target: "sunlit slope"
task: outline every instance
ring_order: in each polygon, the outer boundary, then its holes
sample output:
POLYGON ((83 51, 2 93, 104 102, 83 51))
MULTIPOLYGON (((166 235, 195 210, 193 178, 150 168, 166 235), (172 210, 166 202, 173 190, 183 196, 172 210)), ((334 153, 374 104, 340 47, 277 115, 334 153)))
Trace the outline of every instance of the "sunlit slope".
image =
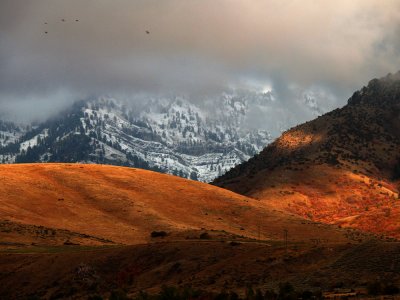
POLYGON ((400 183, 400 71, 396 74, 373 80, 350 98, 347 105, 289 130, 249 161, 236 167, 213 182, 216 185, 250 197, 258 199, 278 209, 316 221, 343 225, 400 238, 400 203, 399 199, 400 183))
POLYGON ((253 188, 247 195, 268 203, 276 209, 301 216, 305 218, 325 223, 331 223, 343 226, 357 228, 361 230, 400 238, 400 203, 398 191, 396 184, 385 180, 352 171, 336 168, 325 164, 303 168, 278 168, 268 172, 268 180, 261 176, 252 180, 253 188))
POLYGON ((343 241, 345 232, 339 229, 306 221, 298 217, 275 211, 263 203, 214 186, 173 176, 137 169, 99 165, 61 164, 24 164, 20 165, 0 165, 0 219, 19 223, 67 230, 109 240, 117 243, 132 244, 151 241, 150 232, 162 230, 184 239, 185 233, 191 230, 222 230, 247 237, 266 239, 282 239, 283 229, 289 229, 289 240, 308 241, 315 238, 333 241, 343 241))

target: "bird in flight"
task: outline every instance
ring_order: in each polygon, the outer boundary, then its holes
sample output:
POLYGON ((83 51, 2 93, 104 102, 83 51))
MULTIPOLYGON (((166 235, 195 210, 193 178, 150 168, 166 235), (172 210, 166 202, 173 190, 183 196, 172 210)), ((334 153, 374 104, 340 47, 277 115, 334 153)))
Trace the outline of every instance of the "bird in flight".
POLYGON ((47 22, 43 23, 47 25, 48 23, 47 22))
POLYGON ((45 30, 45 34, 48 34, 47 30, 46 32, 45 30))
POLYGON ((79 22, 79 20, 77 19, 74 21, 79 22))
POLYGON ((147 30, 146 29, 146 34, 150 34, 151 33, 147 30))

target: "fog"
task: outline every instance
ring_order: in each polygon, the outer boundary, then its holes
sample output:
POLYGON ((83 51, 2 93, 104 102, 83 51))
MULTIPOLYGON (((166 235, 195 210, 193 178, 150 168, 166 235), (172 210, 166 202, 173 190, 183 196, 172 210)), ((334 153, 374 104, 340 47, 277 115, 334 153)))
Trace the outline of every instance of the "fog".
POLYGON ((400 0, 354 0, 319 1, 311 0, 218 0, 164 0, 0 0, 0 112, 23 119, 46 118, 74 101, 92 96, 108 95, 125 99, 139 99, 133 95, 184 95, 193 102, 200 102, 219 95, 224 91, 237 89, 263 92, 266 88, 274 93, 276 101, 270 112, 254 114, 252 126, 262 126, 266 119, 290 117, 300 122, 312 117, 302 107, 299 97, 305 92, 318 91, 318 104, 327 110, 344 105, 348 97, 371 79, 400 69, 400 0))

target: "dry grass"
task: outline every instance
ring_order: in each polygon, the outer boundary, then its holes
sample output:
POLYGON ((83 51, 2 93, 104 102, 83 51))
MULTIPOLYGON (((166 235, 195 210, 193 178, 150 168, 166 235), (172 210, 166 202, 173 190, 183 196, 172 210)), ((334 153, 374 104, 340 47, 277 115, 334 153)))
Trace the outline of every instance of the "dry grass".
POLYGON ((289 229, 289 239, 293 241, 308 241, 315 238, 337 242, 346 241, 345 232, 333 227, 319 225, 312 222, 305 222, 300 218, 276 211, 264 203, 217 187, 168 175, 137 169, 98 165, 64 164, 25 164, 21 165, 0 165, 0 219, 26 224, 66 230, 109 240, 116 243, 129 244, 145 243, 151 241, 150 232, 163 230, 184 240, 187 231, 204 229, 211 230, 220 230, 249 238, 260 238, 264 240, 278 240, 283 238, 283 229, 289 229))
MULTIPOLYGON (((298 289, 329 290, 337 282, 343 282, 346 286, 357 287, 373 279, 369 265, 364 269, 366 256, 359 255, 365 241, 374 237, 355 230, 341 229, 336 226, 314 222, 276 210, 279 202, 270 204, 209 185, 172 176, 136 169, 96 165, 63 164, 0 165, 0 219, 9 221, 0 221, 0 240, 4 246, 0 252, 0 292, 2 296, 17 299, 35 295, 45 299, 57 298, 80 299, 97 293, 107 297, 112 289, 123 289, 133 296, 141 290, 157 293, 163 284, 182 287, 186 285, 211 291, 233 290, 243 294, 248 285, 265 290, 278 288, 280 283, 291 281, 298 289), (151 231, 168 232, 166 237, 150 238, 151 231), (288 230, 288 246, 282 241, 284 228, 288 230), (352 262, 352 269, 346 268, 347 262, 352 262), (354 273, 363 281, 354 281, 354 273), (71 241, 74 245, 65 245, 65 240, 71 241)), ((399 246, 394 242, 377 272, 383 275, 391 268, 398 270, 398 264, 391 264, 399 246)), ((292 196, 291 192, 284 192, 276 181, 276 200, 292 196)), ((379 261, 379 252, 370 244, 365 244, 374 261, 379 261)), ((378 240, 376 249, 387 248, 378 240)), ((391 274, 392 280, 398 282, 397 274, 391 274)))
POLYGON ((346 227, 350 227, 374 233, 400 238, 400 202, 397 189, 386 180, 377 180, 376 178, 323 164, 309 167, 303 170, 290 170, 286 168, 278 168, 268 173, 268 181, 266 182, 264 177, 255 178, 252 182, 254 188, 246 195, 265 202, 279 210, 295 214, 314 221, 330 224, 335 224, 346 227))
POLYGON ((341 245, 311 248, 290 244, 287 254, 282 245, 251 243, 242 243, 235 245, 228 243, 208 241, 200 242, 190 241, 128 246, 99 250, 57 252, 45 254, 38 253, 32 254, 0 254, 0 292, 3 297, 14 299, 25 299, 30 295, 35 295, 43 299, 87 299, 88 295, 101 294, 106 300, 110 291, 117 289, 126 290, 129 295, 134 295, 143 290, 152 293, 157 293, 162 285, 182 287, 187 286, 194 288, 217 292, 222 290, 233 291, 243 295, 248 286, 262 290, 277 289, 280 283, 291 282, 297 290, 332 291, 335 287, 356 288, 364 288, 379 277, 382 282, 390 282, 396 285, 400 283, 400 262, 398 258, 399 244, 378 242, 355 245, 341 245))

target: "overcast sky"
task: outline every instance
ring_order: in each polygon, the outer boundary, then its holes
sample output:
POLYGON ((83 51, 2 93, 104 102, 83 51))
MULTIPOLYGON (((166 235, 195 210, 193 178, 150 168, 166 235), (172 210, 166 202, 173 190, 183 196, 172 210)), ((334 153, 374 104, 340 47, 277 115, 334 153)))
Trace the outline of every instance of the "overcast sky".
POLYGON ((295 106, 296 96, 303 90, 319 90, 321 105, 330 108, 342 106, 353 91, 363 86, 371 79, 400 69, 400 0, 183 0, 0 0, 0 111, 17 110, 26 114, 47 115, 75 100, 89 96, 108 95, 125 98, 138 93, 166 95, 183 94, 197 102, 231 88, 274 91, 284 110, 295 106))

